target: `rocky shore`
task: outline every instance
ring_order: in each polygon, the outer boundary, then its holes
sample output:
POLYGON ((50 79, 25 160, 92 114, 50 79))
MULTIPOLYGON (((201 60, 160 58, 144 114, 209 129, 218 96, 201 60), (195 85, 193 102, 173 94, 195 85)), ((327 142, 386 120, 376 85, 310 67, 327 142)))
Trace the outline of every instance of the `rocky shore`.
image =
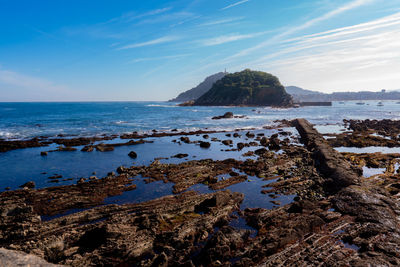
MULTIPOLYGON (((247 152, 252 158, 216 160, 210 159, 193 160, 176 163, 163 163, 157 160, 148 165, 140 166, 120 167, 105 177, 80 180, 77 184, 36 189, 27 186, 22 189, 0 193, 0 248, 0 257, 22 260, 25 256, 55 264, 73 266, 306 266, 400 266, 400 204, 400 186, 397 165, 400 155, 388 154, 339 153, 333 147, 354 146, 397 146, 398 131, 391 121, 345 121, 350 131, 325 138, 305 119, 281 122, 281 126, 296 127, 301 143, 293 142, 298 138, 281 129, 271 136, 249 131, 245 134, 247 141, 234 144, 231 140, 239 137, 238 132, 226 133, 226 139, 220 141, 229 151, 255 147, 247 152), (140 203, 104 204, 107 198, 140 190, 135 183, 139 176, 147 183, 169 183, 173 184, 171 194, 140 203), (251 196, 237 189, 255 181, 260 181, 264 184, 251 193, 267 200, 271 205, 257 206, 244 205, 251 196), (362 170, 366 167, 385 168, 383 173, 365 177, 362 170), (292 196, 287 203, 278 203, 281 196, 292 196)), ((113 146, 144 144, 146 137, 178 136, 176 142, 202 146, 213 132, 201 131, 190 133, 163 133, 155 131, 150 135, 131 134, 118 137, 131 140, 113 146), (187 135, 201 135, 204 141, 193 142, 187 135)), ((76 138, 51 140, 65 147, 83 146, 97 150, 95 143, 103 139, 76 138)), ((1 143, 2 151, 39 145, 47 145, 46 141, 39 138, 21 143, 1 143)), ((176 154, 175 158, 187 158, 186 154, 176 154)))

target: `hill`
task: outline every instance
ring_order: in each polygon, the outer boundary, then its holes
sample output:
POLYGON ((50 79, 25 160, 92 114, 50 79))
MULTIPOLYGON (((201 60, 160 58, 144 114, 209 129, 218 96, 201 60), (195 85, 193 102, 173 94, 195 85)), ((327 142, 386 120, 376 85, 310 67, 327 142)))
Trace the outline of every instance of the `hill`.
POLYGON ((295 86, 286 86, 285 88, 286 92, 290 94, 291 95, 317 95, 322 93, 320 92, 310 90, 308 90, 295 86))
POLYGON ((211 89, 195 101, 193 105, 206 105, 210 106, 229 105, 264 106, 290 106, 292 103, 292 98, 286 91, 279 81, 278 78, 268 73, 246 69, 244 71, 228 74, 214 84, 211 89))
POLYGON ((217 81, 224 77, 227 73, 223 72, 220 72, 209 76, 202 82, 197 86, 180 94, 175 98, 169 101, 172 102, 183 102, 197 99, 209 90, 210 90, 213 84, 217 81))

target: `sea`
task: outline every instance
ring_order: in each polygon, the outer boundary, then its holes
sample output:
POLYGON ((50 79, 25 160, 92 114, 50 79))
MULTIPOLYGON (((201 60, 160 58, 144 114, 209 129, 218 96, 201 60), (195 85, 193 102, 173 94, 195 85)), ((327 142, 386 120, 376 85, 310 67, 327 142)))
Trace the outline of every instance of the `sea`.
POLYGON ((71 136, 90 136, 128 133, 133 131, 148 132, 154 129, 161 131, 176 129, 186 131, 202 129, 217 130, 233 130, 237 128, 261 128, 268 125, 273 125, 274 120, 305 118, 316 125, 341 125, 344 119, 400 119, 400 103, 396 101, 382 101, 383 106, 378 105, 379 101, 348 101, 346 102, 333 102, 332 107, 313 107, 291 108, 286 109, 251 107, 179 107, 174 102, 84 102, 62 103, 0 103, 0 139, 10 140, 31 138, 38 136, 56 136, 61 134, 71 136), (245 118, 222 120, 212 120, 213 116, 221 115, 230 110, 235 115, 245 115, 245 118))
MULTIPOLYGON (((180 107, 174 102, 105 102, 41 103, 0 103, 0 140, 22 140, 40 136, 55 137, 62 135, 64 138, 82 136, 119 135, 136 131, 140 133, 148 133, 154 130, 168 132, 173 130, 184 131, 204 130, 229 131, 240 129, 241 138, 232 138, 234 148, 238 142, 246 142, 245 134, 249 129, 270 136, 278 131, 274 129, 265 129, 276 124, 276 120, 304 118, 315 124, 320 133, 337 133, 345 130, 343 119, 389 119, 396 120, 400 119, 400 101, 347 101, 345 102, 333 102, 332 106, 289 108, 285 109, 266 107, 180 107), (213 116, 221 115, 229 111, 244 118, 213 120, 213 116)), ((244 160, 253 158, 242 155, 247 151, 257 149, 257 147, 245 148, 241 151, 225 151, 227 147, 219 142, 212 142, 210 149, 202 149, 197 145, 172 142, 180 137, 147 138, 150 143, 133 146, 116 147, 114 151, 106 152, 93 151, 89 153, 80 151, 81 147, 77 147, 78 151, 68 152, 51 152, 46 157, 40 156, 40 152, 54 150, 58 146, 54 144, 46 147, 26 148, 0 153, 0 192, 9 189, 18 189, 20 185, 28 181, 34 181, 37 188, 74 184, 81 178, 87 178, 94 175, 100 178, 120 166, 146 165, 158 158, 163 163, 178 163, 184 161, 206 159, 222 160, 229 158, 244 160), (171 156, 183 152, 189 156, 180 160, 171 156), (133 150, 139 155, 136 159, 129 158, 128 153, 133 150), (57 183, 48 177, 62 175, 57 183)), ((173 184, 160 182, 146 184, 143 177, 134 177, 138 189, 104 200, 105 204, 114 203, 132 203, 144 201, 172 193, 173 184)), ((249 177, 249 182, 232 186, 227 188, 247 195, 242 207, 257 207, 272 208, 271 199, 259 191, 269 183, 256 177, 249 177)), ((205 193, 210 192, 206 185, 196 185, 189 189, 205 193)), ((278 198, 283 206, 295 197, 282 195, 278 198)), ((222 140, 227 139, 224 133, 214 133, 209 136, 222 140)), ((112 140, 98 142, 110 143, 127 142, 117 138, 112 140)), ((193 141, 202 140, 202 136, 188 136, 193 141)), ((293 127, 285 130, 297 134, 293 127)))

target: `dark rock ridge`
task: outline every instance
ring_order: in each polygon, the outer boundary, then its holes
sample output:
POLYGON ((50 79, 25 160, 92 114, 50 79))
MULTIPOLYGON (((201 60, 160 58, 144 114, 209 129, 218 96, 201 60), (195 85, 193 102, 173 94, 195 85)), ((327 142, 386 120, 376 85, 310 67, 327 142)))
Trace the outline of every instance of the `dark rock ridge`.
POLYGON ((202 82, 197 86, 193 88, 178 95, 179 96, 175 98, 171 100, 169 101, 171 102, 184 102, 198 99, 198 98, 209 90, 210 90, 214 83, 224 77, 227 73, 225 72, 220 72, 209 76, 202 82))
POLYGON ((319 170, 326 178, 326 183, 329 188, 327 190, 336 191, 353 184, 357 184, 360 182, 360 178, 362 171, 351 165, 341 154, 334 150, 322 136, 322 135, 318 133, 308 121, 304 119, 295 119, 293 124, 301 135, 302 141, 308 149, 312 151, 316 165, 319 170))
POLYGON ((278 80, 278 78, 268 73, 246 69, 243 71, 227 75, 223 78, 215 83, 211 89, 195 101, 194 105, 212 106, 223 105, 230 106, 228 105, 261 106, 272 106, 283 107, 292 105, 292 97, 286 93, 285 89, 278 80))

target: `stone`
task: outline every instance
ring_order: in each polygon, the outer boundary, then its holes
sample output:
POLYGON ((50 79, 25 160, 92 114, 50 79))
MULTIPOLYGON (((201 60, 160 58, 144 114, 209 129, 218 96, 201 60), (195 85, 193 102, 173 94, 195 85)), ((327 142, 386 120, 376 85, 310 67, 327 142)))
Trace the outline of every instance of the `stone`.
POLYGON ((19 186, 21 188, 27 188, 31 189, 35 187, 35 182, 31 181, 30 181, 28 182, 27 182, 19 186))
POLYGON ((128 155, 130 157, 134 159, 137 158, 137 153, 133 151, 130 151, 128 155))
POLYGON ((200 143, 200 147, 203 148, 208 148, 212 145, 208 142, 201 141, 200 143))

